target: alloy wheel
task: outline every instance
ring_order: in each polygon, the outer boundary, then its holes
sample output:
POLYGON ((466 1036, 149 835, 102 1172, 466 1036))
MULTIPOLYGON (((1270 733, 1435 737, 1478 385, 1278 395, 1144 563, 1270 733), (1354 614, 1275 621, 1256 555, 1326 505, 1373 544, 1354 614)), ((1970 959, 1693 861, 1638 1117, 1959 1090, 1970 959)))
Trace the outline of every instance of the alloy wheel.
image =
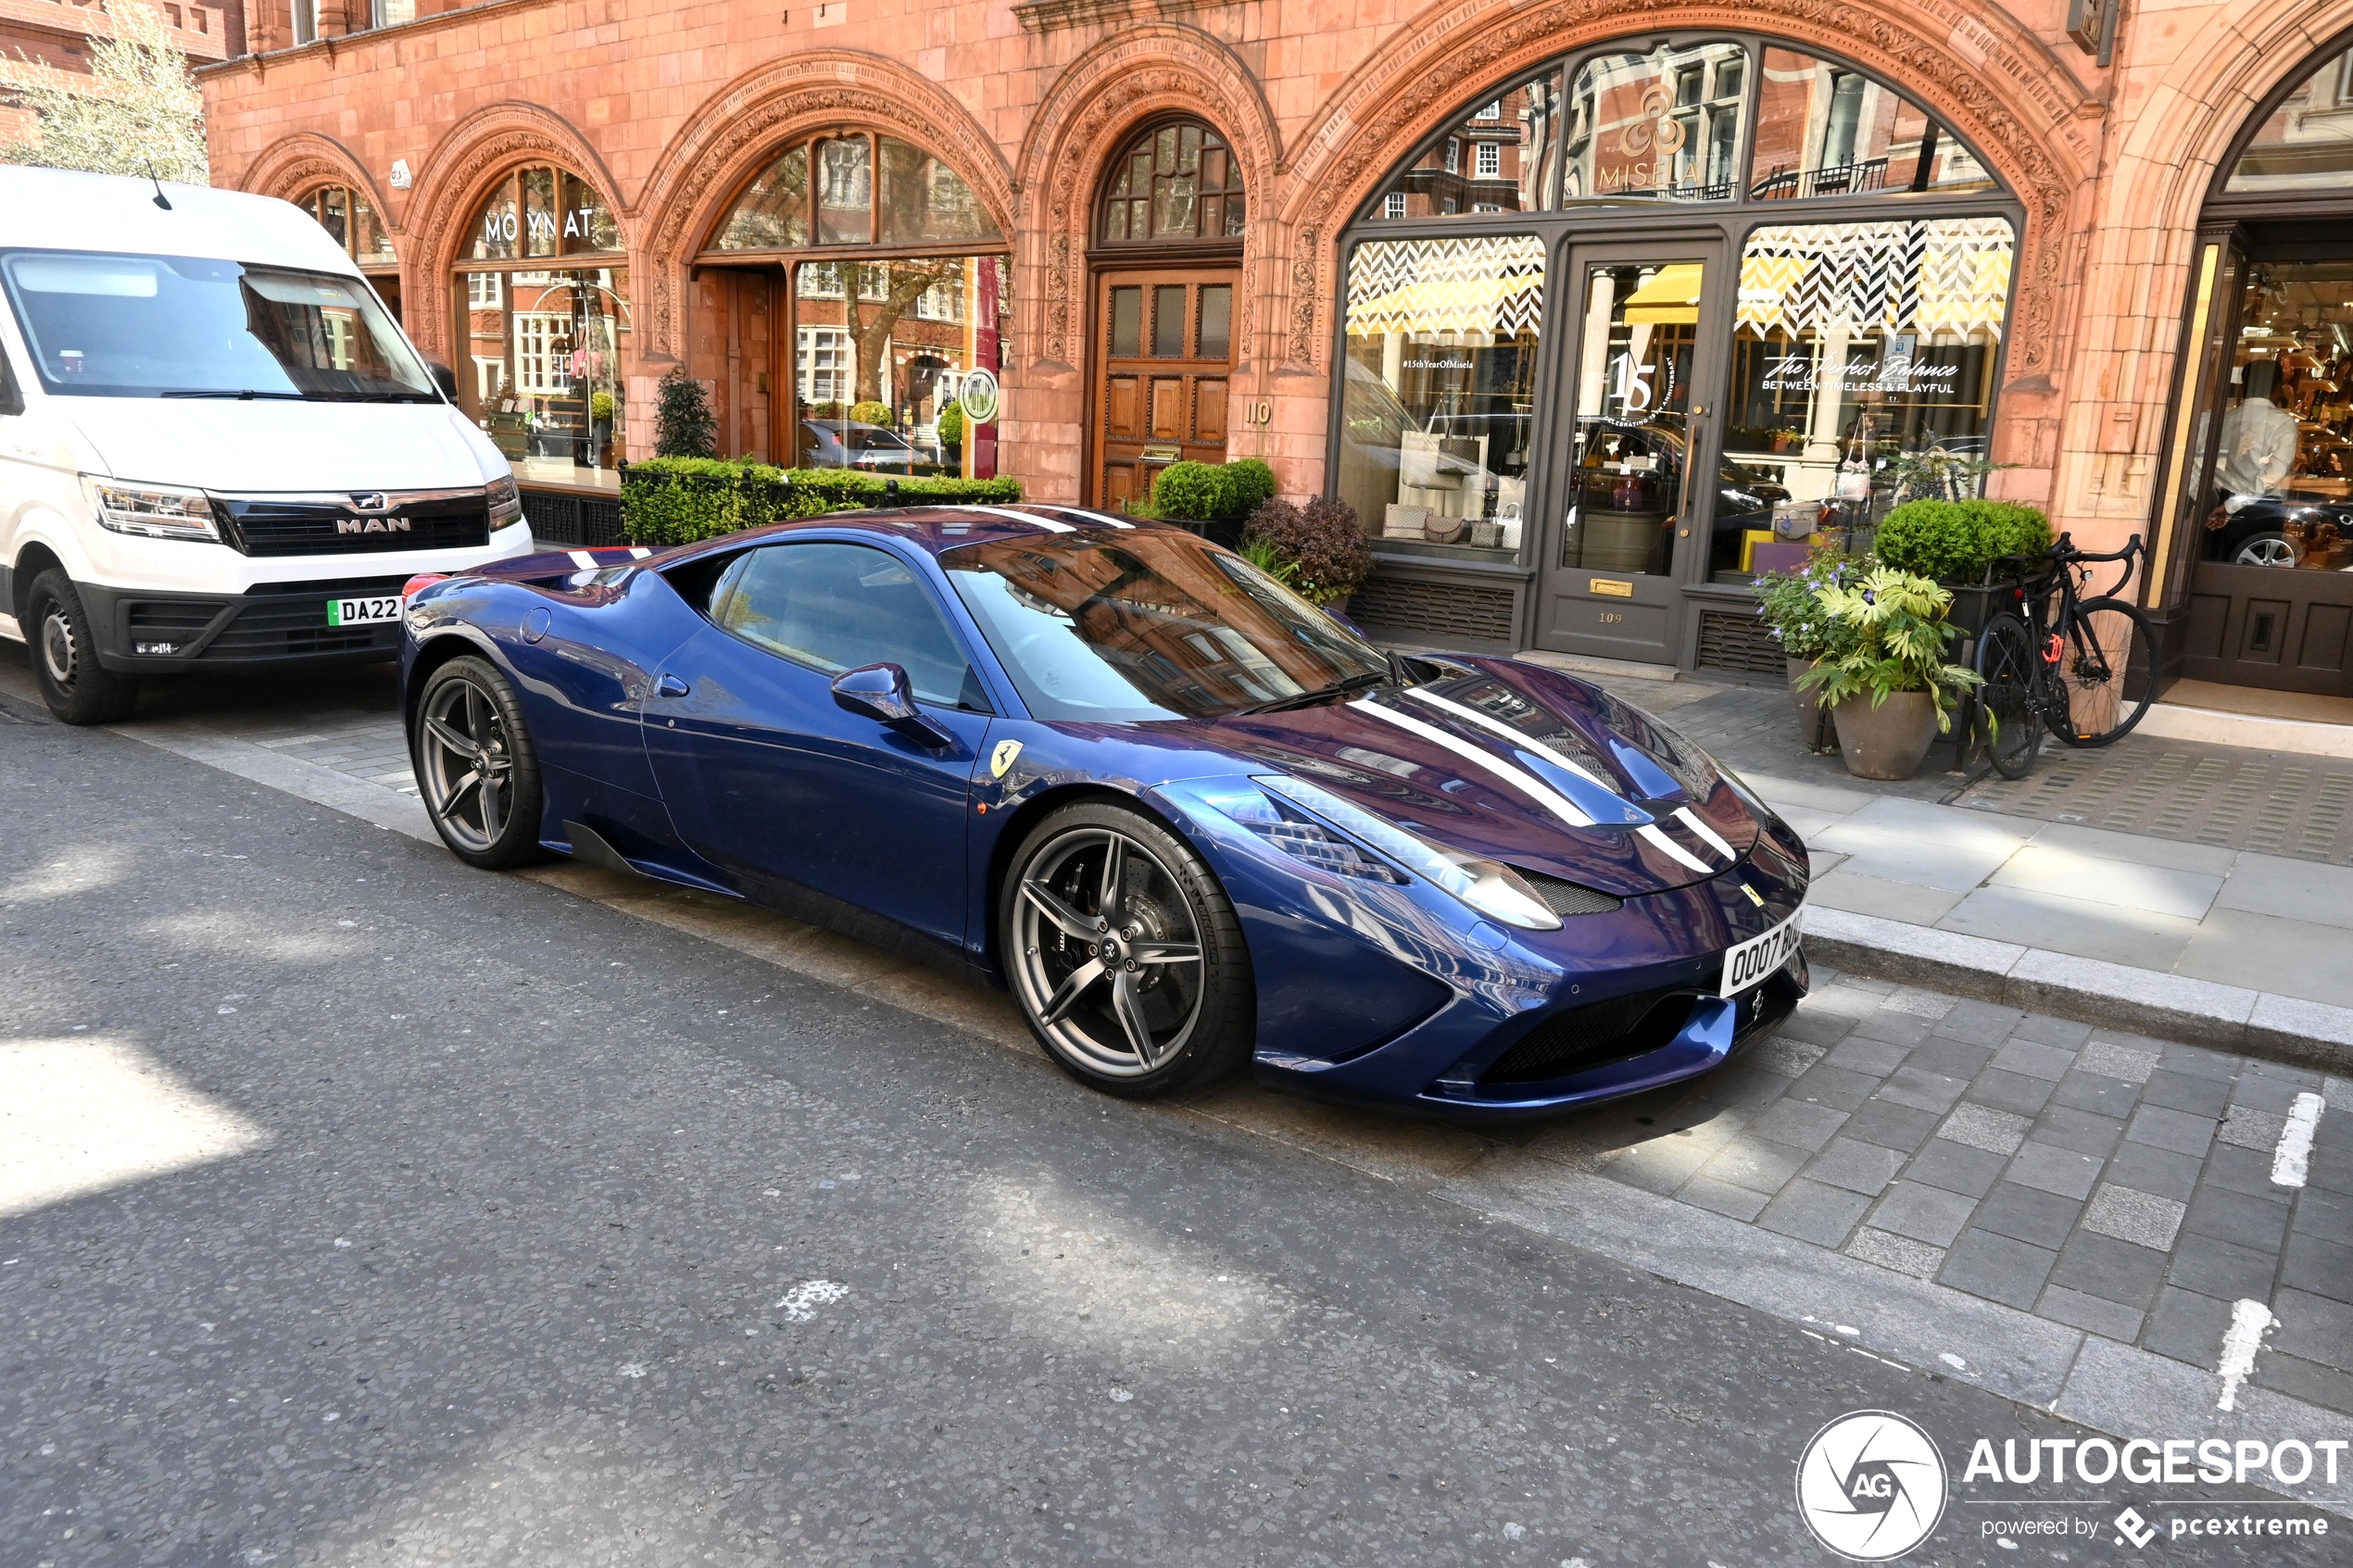
POLYGON ((510 819, 513 805, 513 757, 497 701, 470 678, 443 683, 428 695, 419 734, 420 783, 429 809, 448 834, 466 849, 485 854, 497 844, 510 819))
POLYGON ((2298 558, 2293 544, 2281 533, 2259 534, 2244 542, 2234 556, 2233 564, 2271 568, 2292 568, 2297 565, 2298 558))
POLYGON ((1139 1077, 1164 1067, 1183 1050, 1200 1020, 1203 993, 1202 936, 1189 901, 1171 870, 1144 844, 1114 829, 1076 828, 1045 843, 1023 869, 1013 909, 1013 979, 1026 1008, 1052 1042, 1094 1072, 1115 1077, 1139 1077))

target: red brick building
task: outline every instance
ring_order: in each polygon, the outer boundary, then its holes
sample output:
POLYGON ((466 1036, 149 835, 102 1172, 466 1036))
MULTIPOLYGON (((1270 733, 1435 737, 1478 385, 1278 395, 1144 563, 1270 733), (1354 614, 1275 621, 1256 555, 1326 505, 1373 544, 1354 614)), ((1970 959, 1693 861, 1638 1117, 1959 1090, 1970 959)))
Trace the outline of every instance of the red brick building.
POLYGON ((2353 549, 2330 508, 2349 498, 2353 370, 2353 0, 2188 0, 2120 11, 2094 0, 1755 0, 1743 6, 1592 0, 1186 4, 1157 0, 837 0, 782 7, 627 0, 494 0, 369 29, 327 3, 247 17, 252 56, 204 70, 216 179, 249 190, 368 207, 386 289, 534 480, 595 492, 601 464, 648 451, 653 383, 674 363, 711 383, 727 451, 811 461, 879 430, 918 464, 950 461, 937 422, 947 393, 976 368, 1001 372, 1004 411, 952 460, 1019 475, 1035 496, 1118 505, 1174 457, 1264 455, 1286 488, 1353 502, 1382 561, 1358 608, 1378 629, 1436 641, 1763 669, 1743 585, 1780 508, 1842 497, 1855 518, 1947 476, 2044 506, 2082 542, 2152 541, 2143 600, 2167 621, 2170 668, 2207 679, 2353 697, 2353 549))
MULTIPOLYGON (((113 24, 101 0, 0 0, 0 62, 6 66, 44 65, 67 71, 89 73, 92 43, 112 35, 113 24)), ((157 6, 175 43, 195 65, 215 63, 245 52, 242 38, 243 0, 227 5, 204 3, 200 0, 170 0, 157 6)), ((8 103, 4 74, 0 74, 0 139, 21 139, 28 132, 31 116, 8 103)))

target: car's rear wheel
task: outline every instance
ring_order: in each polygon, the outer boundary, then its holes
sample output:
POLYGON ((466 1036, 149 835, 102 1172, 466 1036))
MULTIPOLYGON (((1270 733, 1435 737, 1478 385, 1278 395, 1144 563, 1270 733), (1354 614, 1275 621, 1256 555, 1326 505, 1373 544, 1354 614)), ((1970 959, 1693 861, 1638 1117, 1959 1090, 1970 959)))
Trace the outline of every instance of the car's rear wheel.
POLYGON ((21 627, 27 638, 35 682, 47 707, 59 721, 69 725, 101 725, 128 716, 136 705, 138 683, 108 672, 99 665, 92 626, 76 586, 63 571, 53 567, 37 574, 29 592, 21 627))
POLYGON ((439 835, 457 857, 482 869, 504 870, 545 858, 538 841, 544 794, 536 757, 519 700, 505 677, 488 660, 469 654, 453 659, 433 671, 418 701, 410 745, 421 795, 439 835))
POLYGON ((1176 835, 1139 811, 1105 802, 1082 802, 1049 815, 1025 839, 1000 895, 1000 926, 1008 979, 1032 1032, 1060 1066, 1096 1088, 1131 1098, 1154 1098, 1214 1080, 1247 1059, 1254 1033, 1254 993, 1247 948, 1234 909, 1206 865, 1176 835))

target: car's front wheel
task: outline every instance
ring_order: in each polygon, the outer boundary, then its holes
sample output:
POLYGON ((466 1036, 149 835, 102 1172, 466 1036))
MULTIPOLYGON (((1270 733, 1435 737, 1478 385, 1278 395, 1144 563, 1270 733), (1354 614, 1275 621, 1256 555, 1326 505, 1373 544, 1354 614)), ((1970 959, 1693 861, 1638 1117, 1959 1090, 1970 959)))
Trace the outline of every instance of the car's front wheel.
POLYGON ((421 797, 438 833, 454 855, 478 868, 501 871, 545 858, 538 842, 543 799, 538 762, 519 700, 503 674, 485 659, 469 654, 447 661, 430 674, 416 707, 410 745, 421 797))
POLYGON ((1214 1080, 1247 1059, 1254 1035, 1254 990, 1245 939, 1233 908, 1207 866, 1174 834, 1139 811, 1106 802, 1082 802, 1048 815, 1024 840, 1000 897, 1000 928, 1008 979, 1031 1031, 1060 1065, 1090 1086, 1130 1098, 1154 1098, 1214 1080))
POLYGON ((52 568, 40 572, 31 584, 21 626, 27 638, 35 682, 47 707, 59 721, 71 726, 108 723, 130 715, 137 701, 138 683, 110 673, 99 664, 92 626, 76 586, 62 570, 52 568))

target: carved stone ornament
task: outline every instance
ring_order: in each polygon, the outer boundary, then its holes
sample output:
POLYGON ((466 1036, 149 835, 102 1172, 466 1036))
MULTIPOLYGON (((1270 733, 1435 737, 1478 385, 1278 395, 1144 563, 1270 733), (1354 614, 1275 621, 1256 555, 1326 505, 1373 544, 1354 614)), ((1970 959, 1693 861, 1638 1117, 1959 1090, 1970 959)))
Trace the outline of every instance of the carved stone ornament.
POLYGON ((679 355, 684 332, 677 308, 688 261, 737 192, 795 135, 836 125, 859 125, 907 140, 948 163, 964 178, 1008 239, 1015 232, 1016 204, 1011 176, 991 140, 963 107, 928 80, 876 56, 823 50, 797 56, 741 77, 705 104, 673 139, 640 197, 651 276, 644 307, 654 350, 679 355))
POLYGON ((2027 209, 2009 363, 2013 375, 2048 372, 2057 360, 2057 296, 2064 282, 2065 215, 2090 152, 2073 111, 2081 93, 2042 43, 1989 9, 1951 0, 1907 0, 1885 9, 1844 0, 1744 0, 1739 6, 1680 4, 1670 0, 1559 0, 1519 6, 1467 0, 1428 20, 1358 75, 1295 144, 1286 220, 1297 235, 1290 277, 1288 358, 1301 367, 1320 364, 1330 328, 1327 265, 1337 231, 1408 150, 1476 94, 1544 61, 1616 37, 1645 41, 1661 31, 1755 31, 1870 68, 1939 115, 1980 149, 2027 209))

